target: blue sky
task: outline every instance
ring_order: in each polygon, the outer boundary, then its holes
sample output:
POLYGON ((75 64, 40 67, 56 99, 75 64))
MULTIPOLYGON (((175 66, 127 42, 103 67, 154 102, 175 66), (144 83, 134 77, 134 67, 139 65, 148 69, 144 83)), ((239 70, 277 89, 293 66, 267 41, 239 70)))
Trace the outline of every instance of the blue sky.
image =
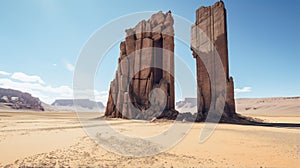
MULTIPOLYGON (((179 15, 194 23, 196 9, 203 5, 211 5, 217 0, 190 0, 186 1, 172 0, 154 0, 150 1, 132 0, 121 1, 81 0, 0 0, 0 18, 1 22, 0 31, 0 87, 9 87, 29 92, 50 104, 56 98, 72 98, 72 83, 74 66, 81 49, 92 34, 99 28, 113 19, 132 13, 147 11, 166 11, 171 10, 173 14, 179 15)), ((300 15, 300 2, 296 0, 285 1, 281 0, 224 0, 227 11, 230 69, 230 74, 234 77, 236 92, 236 97, 261 97, 300 96, 300 77, 299 73, 300 61, 300 25, 299 21, 300 15)), ((119 54, 118 45, 112 47, 108 54, 110 57, 104 58, 110 63, 104 67, 100 68, 95 80, 96 99, 105 102, 109 85, 115 71, 119 54)), ((189 64, 193 72, 195 69, 195 63, 190 51, 182 49, 180 43, 176 42, 176 53, 189 64)), ((184 98, 177 96, 177 100, 184 98)), ((195 96, 191 94, 186 96, 195 96)))

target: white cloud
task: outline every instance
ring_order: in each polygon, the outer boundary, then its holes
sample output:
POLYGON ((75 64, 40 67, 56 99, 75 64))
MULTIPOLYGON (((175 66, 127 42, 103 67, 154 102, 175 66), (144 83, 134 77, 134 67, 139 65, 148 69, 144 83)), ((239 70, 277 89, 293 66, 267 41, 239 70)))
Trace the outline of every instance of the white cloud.
POLYGON ((75 68, 72 64, 68 63, 66 65, 67 70, 71 71, 69 72, 74 72, 75 68))
MULTIPOLYGON (((31 76, 23 73, 19 74, 20 72, 16 73, 15 73, 9 78, 0 78, 0 87, 3 88, 8 88, 18 90, 32 94, 32 96, 40 98, 40 100, 44 102, 49 104, 53 103, 56 99, 73 99, 73 90, 70 86, 64 85, 54 87, 54 86, 49 85, 45 84, 43 80, 40 77, 36 76, 31 76), (18 77, 21 76, 21 81, 20 78, 16 79, 16 77, 18 77), (29 78, 24 78, 24 76, 27 77, 29 76, 29 78)), ((100 91, 88 89, 83 90, 77 91, 76 98, 82 98, 94 100, 103 102, 103 104, 106 104, 108 93, 107 91, 100 91)))
POLYGON ((101 91, 97 93, 102 95, 105 94, 106 95, 110 92, 106 91, 101 91))
POLYGON ((106 106, 108 98, 108 93, 110 92, 106 91, 99 91, 101 92, 95 91, 95 97, 96 101, 101 101, 104 105, 105 106, 106 106))
POLYGON ((39 98, 43 101, 49 104, 53 102, 55 99, 60 98, 71 98, 73 97, 73 93, 71 88, 68 86, 62 85, 64 86, 53 87, 49 85, 43 85, 39 83, 31 83, 19 81, 14 81, 8 78, 0 78, 0 87, 3 88, 8 88, 18 90, 32 94, 34 97, 38 97, 39 98))
POLYGON ((41 77, 34 75, 28 75, 21 72, 16 72, 12 74, 11 77, 13 79, 18 80, 22 82, 30 82, 34 83, 36 82, 41 84, 45 84, 45 83, 41 78, 41 77))
POLYGON ((252 90, 252 88, 250 87, 245 87, 241 88, 238 88, 234 89, 234 92, 237 94, 242 93, 251 92, 252 90))
POLYGON ((7 76, 11 74, 9 73, 4 71, 0 71, 0 75, 2 75, 7 76))

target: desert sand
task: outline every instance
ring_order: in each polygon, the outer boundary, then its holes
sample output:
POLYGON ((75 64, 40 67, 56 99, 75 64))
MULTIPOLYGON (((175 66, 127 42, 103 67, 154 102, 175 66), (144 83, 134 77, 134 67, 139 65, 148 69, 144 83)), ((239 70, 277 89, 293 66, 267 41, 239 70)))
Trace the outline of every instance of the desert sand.
MULTIPOLYGON (((228 124, 218 124, 217 128, 210 138, 201 144, 199 141, 200 132, 205 123, 194 123, 189 131, 180 142, 173 147, 159 154, 147 157, 140 157, 138 158, 119 155, 105 150, 88 135, 82 127, 75 112, 19 112, 0 112, 0 167, 18 167, 22 166, 39 167, 157 167, 266 167, 298 167, 300 164, 300 128, 289 126, 280 127, 272 126, 268 127, 264 126, 252 126, 228 124)), ((299 112, 300 99, 268 98, 270 99, 241 99, 237 100, 237 110, 244 115, 262 119, 267 122, 284 123, 300 123, 300 110, 299 112)), ((158 134, 169 128, 174 123, 170 121, 157 121, 155 122, 114 119, 106 121, 112 128, 121 133, 127 135, 133 135, 139 137, 145 137, 158 134)), ((99 123, 99 119, 94 119, 103 115, 103 113, 93 113, 80 113, 87 123, 90 128, 102 129, 99 123)), ((183 125, 189 123, 179 123, 183 125)))

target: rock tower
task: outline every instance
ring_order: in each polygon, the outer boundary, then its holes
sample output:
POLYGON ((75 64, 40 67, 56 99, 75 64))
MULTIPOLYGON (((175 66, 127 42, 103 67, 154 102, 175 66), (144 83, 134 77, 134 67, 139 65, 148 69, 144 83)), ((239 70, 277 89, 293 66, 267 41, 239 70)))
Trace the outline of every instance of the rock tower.
POLYGON ((206 118, 211 105, 217 104, 220 99, 225 100, 225 106, 223 110, 223 118, 233 118, 235 114, 234 86, 233 82, 233 78, 229 76, 228 53, 227 35, 226 14, 226 10, 223 2, 219 1, 212 6, 204 7, 200 7, 196 12, 196 20, 195 24, 191 27, 191 48, 193 52, 193 55, 196 60, 197 78, 198 91, 197 96, 198 116, 198 120, 202 120, 206 118), (223 74, 216 74, 214 73, 216 69, 220 68, 221 66, 224 74, 225 86, 223 90, 219 90, 219 86, 214 86, 220 83, 224 79, 219 76, 223 74), (225 93, 223 98, 218 97, 218 94, 213 101, 212 94, 212 89, 215 89, 225 93), (214 62, 215 60, 205 57, 215 57, 217 56, 222 64, 219 66, 214 62), (210 83, 213 79, 215 84, 210 83), (202 56, 205 60, 201 59, 201 54, 203 54, 202 56), (209 70, 213 73, 209 73, 208 69, 209 70), (210 102, 215 102, 213 104, 210 102))
POLYGON ((152 15, 150 19, 146 21, 144 20, 140 22, 133 28, 126 30, 126 40, 120 43, 120 56, 118 62, 118 68, 115 77, 110 85, 109 95, 106 109, 105 116, 115 118, 142 119, 162 118, 175 119, 178 113, 174 108, 175 107, 174 90, 174 37, 173 18, 170 11, 165 14, 161 12, 152 15))

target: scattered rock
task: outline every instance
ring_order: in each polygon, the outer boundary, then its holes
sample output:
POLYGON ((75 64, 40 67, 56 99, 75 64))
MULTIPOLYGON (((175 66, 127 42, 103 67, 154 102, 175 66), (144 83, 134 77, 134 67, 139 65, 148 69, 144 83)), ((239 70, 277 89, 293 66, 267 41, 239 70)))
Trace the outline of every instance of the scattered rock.
POLYGON ((158 119, 155 117, 153 118, 152 118, 150 122, 154 122, 158 119))

